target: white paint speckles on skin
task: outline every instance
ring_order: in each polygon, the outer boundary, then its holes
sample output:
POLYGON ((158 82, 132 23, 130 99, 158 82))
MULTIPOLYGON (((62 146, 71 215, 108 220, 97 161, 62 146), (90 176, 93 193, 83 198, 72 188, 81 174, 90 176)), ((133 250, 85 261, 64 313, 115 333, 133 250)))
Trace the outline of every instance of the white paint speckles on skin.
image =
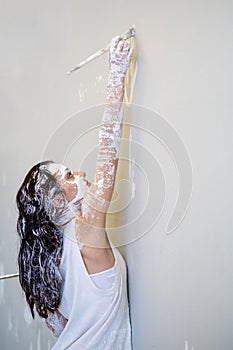
POLYGON ((48 315, 47 320, 43 319, 43 321, 53 329, 53 333, 55 337, 59 337, 59 336, 65 327, 67 320, 57 311, 56 311, 53 313, 49 312, 48 315))
POLYGON ((70 181, 66 180, 66 183, 69 184, 73 185, 74 183, 77 187, 77 193, 74 199, 68 203, 74 203, 82 199, 85 195, 89 188, 87 181, 84 180, 83 176, 75 175, 74 176, 74 180, 70 181))
MULTIPOLYGON (((92 208, 95 212, 106 212, 107 208, 109 204, 105 199, 101 198, 102 193, 103 195, 103 190, 101 186, 97 191, 98 192, 94 193, 88 192, 84 199, 82 206, 86 206, 86 210, 88 210, 88 208, 92 208)), ((93 211, 88 215, 92 215, 94 219, 94 216, 93 211)))
POLYGON ((48 165, 48 169, 51 173, 53 175, 56 177, 59 176, 59 180, 63 183, 71 184, 71 185, 75 184, 77 187, 77 194, 75 198, 71 201, 68 203, 74 203, 82 199, 87 191, 89 187, 87 181, 84 180, 83 176, 78 175, 74 175, 73 174, 74 178, 72 181, 68 180, 64 180, 68 170, 68 168, 63 165, 57 163, 53 163, 48 165))
POLYGON ((57 188, 50 189, 47 193, 45 200, 45 208, 47 213, 52 221, 56 224, 62 226, 66 225, 69 222, 76 217, 81 215, 81 201, 84 197, 85 193, 88 191, 90 184, 85 180, 83 176, 74 174, 71 181, 67 179, 67 174, 70 170, 65 166, 61 164, 57 163, 49 163, 51 164, 41 166, 41 178, 43 183, 43 171, 47 170, 49 173, 57 179, 57 188), (72 200, 68 202, 65 197, 65 194, 62 187, 65 184, 75 185, 77 189, 77 192, 75 196, 72 200), (52 193, 56 193, 55 195, 52 193))
POLYGON ((114 38, 113 38, 111 42, 110 53, 110 57, 109 57, 111 68, 111 73, 117 75, 117 77, 121 78, 123 77, 124 78, 130 62, 133 53, 133 49, 130 46, 130 42, 127 40, 123 40, 118 36, 114 38), (122 59, 121 51, 125 54, 126 59, 122 59))
POLYGON ((104 109, 99 135, 99 147, 97 160, 96 177, 95 183, 96 189, 93 193, 89 191, 86 194, 82 204, 82 208, 83 216, 90 220, 92 214, 89 213, 89 208, 93 209, 95 216, 97 212, 106 212, 109 205, 109 202, 104 199, 106 190, 113 188, 115 179, 116 165, 116 161, 119 157, 119 152, 121 141, 122 128, 123 110, 124 84, 125 76, 131 60, 133 52, 129 42, 118 37, 112 39, 112 41, 109 53, 110 72, 108 80, 107 93, 107 103, 104 109))

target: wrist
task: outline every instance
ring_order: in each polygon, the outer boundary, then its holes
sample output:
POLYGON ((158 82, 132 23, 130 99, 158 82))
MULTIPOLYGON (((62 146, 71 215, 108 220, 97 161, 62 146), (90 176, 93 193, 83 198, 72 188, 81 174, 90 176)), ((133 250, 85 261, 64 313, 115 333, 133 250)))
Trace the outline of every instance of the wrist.
POLYGON ((124 84, 126 73, 121 73, 114 71, 110 71, 108 80, 110 84, 111 80, 112 81, 116 83, 123 84, 124 84))

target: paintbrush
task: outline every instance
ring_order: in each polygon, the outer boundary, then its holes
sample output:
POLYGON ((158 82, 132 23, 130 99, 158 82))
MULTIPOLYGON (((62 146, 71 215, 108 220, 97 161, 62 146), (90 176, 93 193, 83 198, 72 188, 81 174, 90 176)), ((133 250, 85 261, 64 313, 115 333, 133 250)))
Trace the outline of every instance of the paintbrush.
MULTIPOLYGON (((79 69, 90 62, 99 57, 108 51, 111 45, 111 43, 110 42, 107 46, 99 50, 95 53, 91 55, 87 58, 79 63, 76 67, 72 68, 71 70, 67 72, 67 76, 68 75, 75 71, 79 69)), ((129 28, 126 32, 119 36, 123 39, 126 40, 130 38, 135 36, 135 29, 134 24, 133 26, 129 28)))

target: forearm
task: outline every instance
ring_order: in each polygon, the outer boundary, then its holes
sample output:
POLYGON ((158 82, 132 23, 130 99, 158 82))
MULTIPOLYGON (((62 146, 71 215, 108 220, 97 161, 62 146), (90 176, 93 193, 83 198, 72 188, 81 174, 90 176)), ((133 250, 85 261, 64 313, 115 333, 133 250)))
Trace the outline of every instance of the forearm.
POLYGON ((107 89, 107 104, 113 105, 117 104, 121 104, 123 101, 124 95, 125 75, 118 75, 116 72, 112 71, 111 71, 109 75, 107 89))
POLYGON ((111 73, 109 77, 108 85, 107 90, 107 102, 105 106, 100 128, 99 137, 99 150, 98 158, 104 159, 102 157, 103 150, 108 160, 114 160, 118 158, 122 129, 123 109, 122 105, 124 94, 124 77, 120 77, 115 74, 111 73))
POLYGON ((117 160, 119 156, 119 152, 121 140, 122 130, 123 108, 122 104, 124 96, 124 85, 125 77, 124 75, 120 75, 114 72, 110 72, 107 89, 107 102, 105 106, 99 133, 99 149, 97 163, 97 167, 96 178, 97 182, 101 180, 102 182, 102 186, 105 190, 109 188, 113 188, 115 177, 117 165, 117 160))
POLYGON ((49 316, 45 319, 42 320, 45 321, 45 322, 50 331, 52 332, 54 336, 59 337, 59 336, 65 327, 67 323, 68 320, 57 310, 53 313, 49 312, 48 315, 49 316))

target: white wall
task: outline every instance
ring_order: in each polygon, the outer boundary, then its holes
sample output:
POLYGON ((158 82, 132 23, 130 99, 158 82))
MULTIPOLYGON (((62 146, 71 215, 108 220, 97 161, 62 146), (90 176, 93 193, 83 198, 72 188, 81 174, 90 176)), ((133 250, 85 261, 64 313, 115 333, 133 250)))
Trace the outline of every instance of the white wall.
MULTIPOLYGON (((27 170, 42 158, 51 157, 59 161, 65 160, 72 168, 79 168, 80 161, 87 169, 87 175, 92 177, 94 152, 87 156, 85 151, 96 145, 96 130, 90 130, 90 124, 96 125, 101 116, 101 105, 105 100, 107 69, 107 57, 102 57, 68 78, 65 73, 80 61, 106 44, 114 36, 123 32, 132 24, 136 24, 138 51, 138 71, 133 100, 135 104, 129 113, 128 119, 133 126, 130 135, 131 147, 123 146, 127 159, 131 158, 134 162, 122 162, 118 179, 126 177, 128 182, 119 183, 120 203, 130 202, 124 212, 114 216, 113 221, 119 229, 118 236, 114 230, 113 238, 125 244, 122 249, 128 263, 130 300, 133 330, 134 350, 229 350, 233 348, 232 277, 232 185, 231 181, 232 163, 232 119, 233 5, 232 1, 130 0, 106 1, 12 1, 1 0, 0 25, 1 58, 0 62, 1 110, 1 212, 0 274, 16 272, 17 240, 15 227, 16 217, 15 194, 27 170), (165 232, 175 207, 179 189, 182 197, 170 227, 178 225, 169 235, 165 232), (75 141, 76 131, 79 136, 82 130, 88 132, 69 149, 70 142, 75 141), (77 112, 81 112, 72 119, 66 120, 77 112)), ((49 349, 54 341, 38 320, 32 322, 17 280, 0 281, 1 349, 49 349)))

